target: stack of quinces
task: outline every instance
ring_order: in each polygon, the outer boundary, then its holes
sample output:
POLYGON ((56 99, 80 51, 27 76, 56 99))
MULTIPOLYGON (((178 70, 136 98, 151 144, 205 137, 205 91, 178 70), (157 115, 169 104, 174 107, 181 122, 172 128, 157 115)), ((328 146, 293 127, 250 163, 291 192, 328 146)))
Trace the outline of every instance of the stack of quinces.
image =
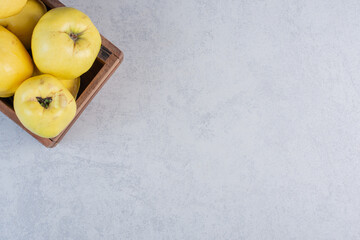
POLYGON ((93 64, 100 50, 101 44, 101 37, 98 31, 87 15, 73 8, 63 7, 53 9, 47 12, 46 6, 39 0, 0 0, 0 99, 14 96, 13 101, 15 112, 22 124, 31 132, 41 137, 52 138, 60 134, 74 118, 76 113, 76 98, 80 85, 80 76, 89 70, 93 64))

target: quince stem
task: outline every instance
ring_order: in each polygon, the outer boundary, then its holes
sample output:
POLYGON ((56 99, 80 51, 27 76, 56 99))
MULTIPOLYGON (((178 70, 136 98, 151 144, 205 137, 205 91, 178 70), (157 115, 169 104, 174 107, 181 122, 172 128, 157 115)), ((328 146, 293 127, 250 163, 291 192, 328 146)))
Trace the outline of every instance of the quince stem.
POLYGON ((52 103, 52 98, 50 97, 44 98, 40 97, 36 97, 36 98, 41 106, 45 108, 46 109, 48 109, 50 105, 51 101, 52 103))
POLYGON ((71 39, 72 39, 75 43, 78 39, 79 34, 74 34, 76 33, 71 32, 69 35, 71 39))

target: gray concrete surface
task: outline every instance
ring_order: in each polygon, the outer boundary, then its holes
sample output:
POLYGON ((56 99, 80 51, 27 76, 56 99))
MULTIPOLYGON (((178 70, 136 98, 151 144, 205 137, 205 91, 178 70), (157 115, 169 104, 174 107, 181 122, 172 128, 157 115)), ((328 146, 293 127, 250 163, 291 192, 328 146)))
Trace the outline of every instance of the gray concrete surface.
POLYGON ((4 116, 0 116, 0 239, 25 240, 62 239, 103 239, 107 240, 130 239, 202 239, 206 240, 251 239, 360 239, 360 93, 360 2, 353 0, 344 1, 306 0, 210 0, 176 1, 154 0, 113 0, 109 1, 63 0, 67 5, 75 7, 87 13, 105 36, 125 52, 124 63, 86 110, 61 144, 55 149, 45 149, 4 116))

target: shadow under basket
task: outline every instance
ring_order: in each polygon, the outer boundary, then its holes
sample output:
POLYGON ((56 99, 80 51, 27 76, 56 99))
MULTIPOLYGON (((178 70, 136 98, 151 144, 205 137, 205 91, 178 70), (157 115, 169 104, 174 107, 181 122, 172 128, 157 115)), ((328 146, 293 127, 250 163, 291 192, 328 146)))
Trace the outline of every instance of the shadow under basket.
MULTIPOLYGON (((102 36, 102 44, 100 52, 90 70, 81 76, 81 85, 76 102, 77 104, 77 112, 75 117, 65 130, 56 137, 50 139, 37 136, 26 129, 20 122, 15 113, 13 106, 13 97, 9 98, 0 98, 0 111, 2 112, 36 139, 45 146, 49 148, 55 147, 62 139, 76 121, 87 106, 119 66, 122 61, 124 56, 121 50, 120 50, 105 38, 102 36)), ((64 6, 59 0, 42 0, 48 9, 64 6)))

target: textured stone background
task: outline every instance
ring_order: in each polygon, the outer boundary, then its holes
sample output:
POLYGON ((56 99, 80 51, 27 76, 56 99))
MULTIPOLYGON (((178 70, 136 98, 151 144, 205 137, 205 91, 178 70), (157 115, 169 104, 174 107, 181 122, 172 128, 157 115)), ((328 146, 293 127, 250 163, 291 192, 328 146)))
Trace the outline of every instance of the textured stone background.
POLYGON ((80 9, 88 14, 104 35, 124 51, 126 58, 120 68, 90 105, 57 149, 45 149, 4 116, 0 116, 0 240, 97 239, 115 240, 122 239, 214 239, 218 240, 239 239, 360 239, 360 73, 360 2, 355 0, 303 0, 204 0, 182 1, 152 0, 63 0, 66 4, 80 9))

